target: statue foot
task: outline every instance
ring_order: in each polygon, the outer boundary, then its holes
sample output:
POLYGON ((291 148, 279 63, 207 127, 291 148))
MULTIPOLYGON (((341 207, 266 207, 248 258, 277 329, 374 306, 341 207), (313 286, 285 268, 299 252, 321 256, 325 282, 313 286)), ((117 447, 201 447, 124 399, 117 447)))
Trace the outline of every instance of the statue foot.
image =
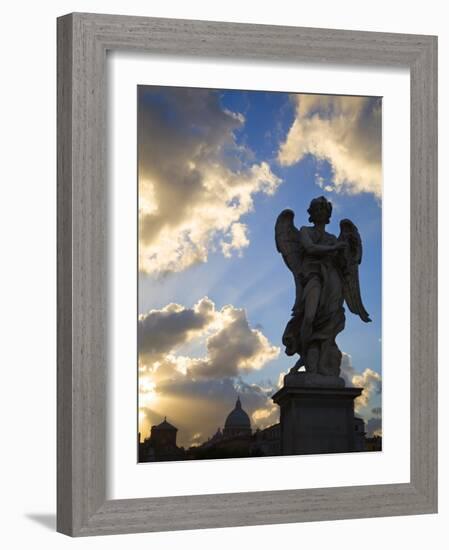
POLYGON ((304 367, 304 361, 300 358, 299 358, 295 365, 290 369, 289 373, 292 374, 296 374, 303 365, 304 367))

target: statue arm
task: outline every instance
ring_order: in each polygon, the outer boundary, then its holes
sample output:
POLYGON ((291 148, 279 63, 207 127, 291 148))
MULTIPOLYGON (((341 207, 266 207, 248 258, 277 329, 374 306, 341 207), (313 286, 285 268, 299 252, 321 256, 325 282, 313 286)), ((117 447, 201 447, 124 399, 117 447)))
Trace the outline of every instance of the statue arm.
POLYGON ((309 235, 307 228, 304 227, 300 229, 299 236, 300 241, 302 246, 307 254, 311 255, 320 256, 324 256, 328 254, 332 254, 346 246, 340 242, 330 245, 321 245, 313 243, 309 235))

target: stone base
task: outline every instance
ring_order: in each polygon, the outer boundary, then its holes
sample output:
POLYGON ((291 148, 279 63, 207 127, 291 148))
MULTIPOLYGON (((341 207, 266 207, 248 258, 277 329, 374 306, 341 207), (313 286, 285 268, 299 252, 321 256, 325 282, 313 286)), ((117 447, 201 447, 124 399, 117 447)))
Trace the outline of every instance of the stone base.
POLYGON ((363 388, 348 388, 329 385, 310 386, 310 379, 304 382, 306 377, 297 378, 300 373, 285 376, 283 387, 271 399, 280 406, 281 442, 281 455, 288 455, 351 452, 356 450, 356 436, 354 414, 354 399, 360 395, 363 388), (303 378, 304 385, 300 385, 303 378))
POLYGON ((294 373, 290 373, 284 376, 284 386, 295 387, 345 387, 345 382, 343 378, 336 376, 327 376, 317 373, 311 373, 303 371, 301 371, 294 373))

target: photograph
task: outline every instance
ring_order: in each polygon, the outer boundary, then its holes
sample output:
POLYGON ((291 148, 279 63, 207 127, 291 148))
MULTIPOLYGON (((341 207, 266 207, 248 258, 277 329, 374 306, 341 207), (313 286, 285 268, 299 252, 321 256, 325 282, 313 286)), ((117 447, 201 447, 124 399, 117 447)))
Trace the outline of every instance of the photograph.
POLYGON ((447 537, 449 502, 444 464, 449 460, 448 411, 441 396, 449 383, 449 369, 439 366, 439 328, 445 334, 448 262, 437 258, 449 225, 443 206, 449 202, 448 174, 449 164, 437 160, 449 143, 444 116, 449 85, 449 43, 444 3, 431 0, 418 9, 383 0, 369 6, 356 1, 311 3, 226 1, 115 2, 51 0, 45 3, 8 2, 4 10, 1 102, 4 139, 2 232, 4 253, 2 309, 4 347, 2 440, 12 448, 3 452, 2 547, 53 550, 179 549, 184 550, 275 549, 294 543, 317 550, 338 550, 359 544, 370 550, 399 542, 406 550, 420 550, 447 537), (18 441, 26 451, 14 452, 18 441))
POLYGON ((138 463, 291 455, 382 451, 382 97, 314 94, 312 90, 293 92, 137 85, 138 240, 138 275, 137 364, 138 372, 137 449, 138 463))

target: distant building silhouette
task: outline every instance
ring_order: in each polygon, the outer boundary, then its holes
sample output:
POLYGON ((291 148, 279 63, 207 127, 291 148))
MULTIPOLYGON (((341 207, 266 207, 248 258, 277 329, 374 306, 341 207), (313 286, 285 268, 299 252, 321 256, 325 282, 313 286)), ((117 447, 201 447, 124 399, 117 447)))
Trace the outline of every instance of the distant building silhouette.
POLYGON ((178 429, 167 421, 165 417, 163 422, 157 425, 152 426, 151 431, 151 438, 152 444, 155 449, 165 449, 176 448, 176 441, 177 433, 178 429))
POLYGON ((368 451, 381 451, 382 449, 382 437, 380 436, 372 436, 374 437, 366 438, 365 443, 365 450, 368 451))
MULTIPOLYGON (((272 456, 281 455, 281 423, 274 424, 264 429, 256 429, 253 433, 249 416, 243 408, 240 397, 238 397, 234 408, 226 417, 223 430, 219 427, 214 435, 201 444, 186 450, 182 447, 178 447, 176 441, 178 429, 164 418, 164 421, 157 425, 152 426, 150 437, 141 442, 139 432, 139 462, 202 459, 272 456)), ((381 451, 382 437, 366 438, 365 423, 362 418, 354 417, 355 441, 355 451, 381 451)))
POLYGON ((192 458, 224 458, 239 457, 262 456, 271 456, 280 454, 280 424, 276 424, 263 430, 258 429, 253 433, 249 416, 243 408, 240 398, 238 396, 234 409, 230 412, 226 418, 223 431, 219 427, 216 433, 201 445, 197 447, 192 447, 187 451, 187 455, 192 458))
POLYGON ((139 444, 139 462, 174 460, 180 460, 184 458, 184 449, 177 447, 176 440, 178 429, 167 421, 165 417, 163 422, 157 425, 152 425, 150 438, 145 439, 144 442, 139 444))
POLYGON ((224 428, 223 433, 223 437, 227 438, 231 437, 240 436, 250 436, 252 433, 250 419, 247 413, 243 409, 241 404, 240 397, 238 397, 236 402, 235 407, 229 414, 226 419, 224 428))
POLYGON ((255 430, 253 449, 263 456, 275 456, 281 454, 281 447, 280 443, 281 439, 281 427, 280 422, 261 430, 255 430))

